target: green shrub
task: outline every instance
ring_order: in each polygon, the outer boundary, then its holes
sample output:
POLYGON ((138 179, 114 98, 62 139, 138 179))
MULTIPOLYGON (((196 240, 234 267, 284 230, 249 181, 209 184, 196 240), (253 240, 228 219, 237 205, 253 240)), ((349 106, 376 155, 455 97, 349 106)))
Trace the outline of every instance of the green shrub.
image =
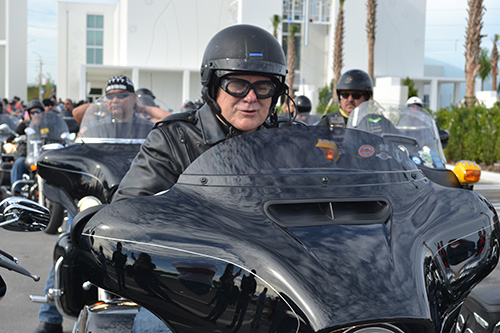
POLYGON ((439 110, 436 114, 436 121, 441 128, 449 130, 450 134, 449 142, 445 152, 447 159, 456 161, 463 159, 471 160, 489 165, 491 165, 500 159, 500 137, 499 133, 500 123, 500 108, 496 106, 489 109, 483 106, 475 106, 470 108, 453 106, 450 110, 444 109, 439 110))

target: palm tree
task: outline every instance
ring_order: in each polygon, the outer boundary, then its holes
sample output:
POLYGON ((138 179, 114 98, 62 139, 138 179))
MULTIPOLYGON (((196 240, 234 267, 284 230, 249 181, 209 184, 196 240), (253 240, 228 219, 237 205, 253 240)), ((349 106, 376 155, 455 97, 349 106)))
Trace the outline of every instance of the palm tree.
POLYGON ((497 76, 499 73, 498 67, 499 55, 497 44, 500 37, 500 35, 496 34, 495 35, 493 39, 493 46, 490 59, 491 61, 491 66, 492 86, 492 91, 496 91, 497 89, 497 76))
POLYGON ((484 82, 486 78, 490 75, 491 71, 491 61, 488 54, 489 50, 486 48, 481 48, 480 51, 479 60, 479 64, 480 68, 479 69, 478 74, 481 79, 481 90, 484 90, 484 82))
POLYGON ((288 73, 287 78, 287 82, 289 89, 289 93, 292 98, 295 98, 293 86, 294 78, 296 63, 296 54, 295 39, 295 35, 298 30, 298 25, 292 24, 289 28, 289 35, 287 39, 287 66, 288 73))
POLYGON ((278 38, 278 27, 281 22, 281 19, 280 15, 276 15, 275 13, 271 19, 272 24, 273 28, 273 35, 277 40, 278 38))
POLYGON ((367 0, 367 17, 366 28, 368 44, 368 73, 371 77, 373 81, 375 80, 374 75, 374 54, 376 26, 376 14, 377 0, 367 0))
POLYGON ((469 8, 467 10, 468 14, 467 23, 465 45, 465 65, 466 87, 465 105, 470 108, 475 102, 475 79, 478 73, 480 67, 479 62, 481 36, 481 31, 483 24, 482 19, 485 9, 483 5, 483 0, 468 0, 468 4, 469 8))
MULTIPOLYGON (((339 7, 336 24, 334 45, 334 59, 333 63, 334 79, 334 86, 332 100, 333 103, 338 104, 338 98, 336 88, 338 81, 341 75, 341 71, 343 66, 343 47, 344 25, 344 16, 343 5, 345 0, 339 0, 339 7)), ((331 103, 330 102, 327 108, 329 107, 331 103)))

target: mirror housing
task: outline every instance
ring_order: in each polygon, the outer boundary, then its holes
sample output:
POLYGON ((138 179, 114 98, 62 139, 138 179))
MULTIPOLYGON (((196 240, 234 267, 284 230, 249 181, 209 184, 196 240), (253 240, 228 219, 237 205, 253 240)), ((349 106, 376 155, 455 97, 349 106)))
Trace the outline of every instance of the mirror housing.
POLYGON ((0 211, 2 214, 0 217, 0 226, 7 230, 16 231, 41 231, 46 228, 50 220, 50 213, 49 209, 33 201, 20 197, 9 197, 0 202, 0 211))

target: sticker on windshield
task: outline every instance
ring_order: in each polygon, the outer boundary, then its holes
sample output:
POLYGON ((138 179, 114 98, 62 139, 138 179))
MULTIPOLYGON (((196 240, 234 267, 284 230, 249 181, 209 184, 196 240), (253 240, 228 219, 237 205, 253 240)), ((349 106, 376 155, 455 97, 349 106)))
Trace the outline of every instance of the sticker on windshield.
POLYGON ((373 155, 374 153, 374 148, 370 145, 364 145, 360 147, 358 151, 359 155, 363 157, 369 157, 373 155))
POLYGON ((381 150, 383 152, 389 152, 389 145, 387 144, 380 144, 379 146, 379 150, 381 150))
POLYGON ((420 158, 424 164, 425 166, 432 167, 433 165, 433 160, 429 150, 424 148, 424 149, 419 151, 419 154, 420 158))
POLYGON ((42 135, 47 134, 50 132, 49 128, 42 128, 41 127, 40 132, 42 135))
POLYGON ((324 140, 318 139, 316 146, 317 147, 321 149, 325 155, 326 160, 332 160, 336 163, 339 158, 339 150, 335 142, 326 139, 324 140))
POLYGON ((420 165, 422 162, 420 158, 416 156, 412 156, 412 160, 415 164, 420 165))
POLYGON ((398 163, 401 163, 403 160, 403 154, 404 154, 402 150, 401 149, 396 147, 393 151, 393 155, 395 159, 398 163))
POLYGON ((391 157, 387 152, 382 152, 376 155, 379 159, 384 160, 392 159, 392 155, 391 157))
POLYGON ((431 150, 430 153, 435 164, 437 168, 445 168, 444 164, 442 162, 436 150, 431 150))

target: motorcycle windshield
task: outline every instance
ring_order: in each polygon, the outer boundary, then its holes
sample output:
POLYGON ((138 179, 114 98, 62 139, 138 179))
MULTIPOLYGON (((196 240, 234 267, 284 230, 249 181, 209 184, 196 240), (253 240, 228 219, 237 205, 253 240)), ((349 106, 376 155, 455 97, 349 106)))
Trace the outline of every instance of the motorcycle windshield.
POLYGON ((65 121, 60 118, 56 113, 50 112, 43 112, 36 115, 31 121, 29 126, 25 131, 28 137, 28 140, 40 140, 41 144, 57 143, 64 144, 68 144, 69 132, 68 127, 65 121))
POLYGON ((4 141, 12 135, 14 134, 18 124, 20 122, 20 118, 17 116, 5 114, 0 114, 0 140, 4 141))
POLYGON ((96 143, 142 143, 154 124, 141 114, 136 112, 136 107, 134 103, 126 101, 122 99, 119 100, 115 98, 114 100, 100 99, 89 105, 84 114, 81 122, 79 136, 75 142, 96 143))
POLYGON ((42 146, 50 144, 58 144, 64 146, 70 143, 68 126, 65 121, 54 112, 42 112, 33 117, 25 131, 27 139, 27 163, 34 164, 38 159, 42 146))
POLYGON ((284 128, 269 129, 239 136, 226 141, 212 148, 203 154, 188 167, 183 175, 242 175, 280 173, 285 174, 322 173, 332 171, 341 172, 366 171, 387 173, 397 171, 416 170, 416 166, 404 151, 399 148, 396 144, 386 141, 383 137, 355 129, 336 129, 332 131, 329 127, 293 126, 284 128))
POLYGON ((393 141, 402 143, 406 148, 413 161, 417 164, 422 164, 428 167, 441 168, 445 168, 446 160, 439 137, 439 133, 435 122, 431 114, 424 110, 411 109, 405 106, 393 105, 381 105, 373 101, 369 101, 361 104, 354 110, 348 122, 347 127, 361 130, 391 139, 393 141), (409 138, 413 140, 413 144, 403 143, 409 138))

